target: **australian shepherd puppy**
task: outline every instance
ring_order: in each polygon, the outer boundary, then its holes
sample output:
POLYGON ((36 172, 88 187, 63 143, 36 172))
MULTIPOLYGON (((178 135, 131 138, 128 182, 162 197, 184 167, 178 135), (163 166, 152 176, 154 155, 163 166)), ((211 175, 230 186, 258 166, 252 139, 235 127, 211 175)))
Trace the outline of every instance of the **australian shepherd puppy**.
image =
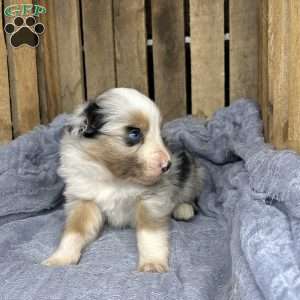
POLYGON ((168 225, 171 216, 181 220, 189 220, 195 215, 197 208, 195 200, 200 191, 202 180, 202 168, 197 168, 189 155, 185 152, 175 153, 170 153, 162 139, 161 132, 161 118, 159 110, 150 99, 133 89, 117 88, 108 91, 82 106, 74 114, 61 142, 61 161, 59 173, 64 179, 66 184, 64 194, 66 198, 65 210, 66 214, 66 223, 58 249, 42 264, 49 266, 60 266, 78 263, 84 247, 96 238, 105 223, 117 227, 131 226, 136 228, 139 257, 138 264, 138 270, 148 272, 164 272, 168 270, 168 225))

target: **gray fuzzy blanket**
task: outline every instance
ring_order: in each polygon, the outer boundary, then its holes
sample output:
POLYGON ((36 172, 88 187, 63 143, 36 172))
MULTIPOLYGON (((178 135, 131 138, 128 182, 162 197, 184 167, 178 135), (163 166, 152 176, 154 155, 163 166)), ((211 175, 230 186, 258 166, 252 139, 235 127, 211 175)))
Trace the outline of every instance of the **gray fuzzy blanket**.
POLYGON ((201 213, 190 222, 172 222, 170 240, 172 247, 170 261, 170 272, 162 274, 148 274, 135 271, 137 258, 135 234, 131 229, 119 230, 106 228, 100 238, 85 250, 79 265, 60 268, 48 268, 40 265, 41 261, 47 257, 57 245, 64 220, 63 210, 61 210, 63 182, 56 174, 59 141, 67 115, 59 116, 49 127, 41 127, 0 149, 0 299, 11 300, 136 299, 198 299, 247 299, 251 300, 270 299, 300 299, 300 157, 291 151, 276 151, 264 143, 259 112, 255 102, 240 100, 229 107, 218 111, 210 122, 189 117, 176 120, 167 124, 164 131, 171 146, 175 148, 184 148, 191 152, 207 170, 204 190, 199 199, 201 213))

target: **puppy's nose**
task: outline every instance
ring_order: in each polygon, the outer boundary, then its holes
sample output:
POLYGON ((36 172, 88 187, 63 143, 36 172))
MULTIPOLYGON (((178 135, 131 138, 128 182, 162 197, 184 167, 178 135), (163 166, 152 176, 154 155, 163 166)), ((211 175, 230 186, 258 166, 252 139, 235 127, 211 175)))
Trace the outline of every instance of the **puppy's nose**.
POLYGON ((167 161, 166 163, 162 165, 161 169, 162 173, 163 173, 167 172, 170 168, 172 163, 170 162, 172 161, 167 161))

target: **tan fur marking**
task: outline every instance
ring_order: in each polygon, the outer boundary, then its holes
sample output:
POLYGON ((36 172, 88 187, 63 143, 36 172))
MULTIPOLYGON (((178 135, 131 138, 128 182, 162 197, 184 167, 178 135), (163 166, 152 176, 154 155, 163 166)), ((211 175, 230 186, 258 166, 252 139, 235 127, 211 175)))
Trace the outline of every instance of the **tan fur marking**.
POLYGON ((141 129, 143 133, 147 132, 149 128, 149 120, 146 115, 142 112, 140 111, 136 111, 138 112, 133 112, 130 116, 129 122, 130 126, 133 126, 141 129))
POLYGON ((90 144, 86 146, 87 152, 91 158, 100 163, 104 163, 114 176, 124 179, 135 177, 142 177, 144 168, 142 164, 137 161, 136 153, 130 153, 128 147, 122 145, 121 143, 110 137, 105 136, 101 136, 90 144))
POLYGON ((162 263, 158 261, 159 262, 148 263, 147 265, 147 263, 143 265, 138 268, 138 271, 143 272, 150 272, 154 273, 159 272, 157 273, 167 272, 168 270, 168 266, 163 264, 162 263))
POLYGON ((142 202, 137 203, 137 217, 136 215, 137 230, 147 229, 152 231, 159 230, 163 227, 166 227, 168 223, 168 219, 167 217, 163 218, 154 218, 149 212, 142 202))
POLYGON ((82 249, 90 242, 96 238, 103 224, 103 220, 101 212, 97 205, 93 201, 83 200, 77 200, 67 213, 67 219, 64 232, 59 245, 57 249, 49 258, 42 262, 43 265, 50 266, 60 266, 72 264, 77 264, 80 258, 82 249))
POLYGON ((98 208, 95 202, 93 201, 85 200, 81 200, 83 201, 79 201, 75 204, 76 206, 71 211, 69 217, 68 215, 67 221, 65 227, 65 234, 72 233, 77 233, 83 236, 88 232, 89 232, 94 225, 98 223, 98 208))

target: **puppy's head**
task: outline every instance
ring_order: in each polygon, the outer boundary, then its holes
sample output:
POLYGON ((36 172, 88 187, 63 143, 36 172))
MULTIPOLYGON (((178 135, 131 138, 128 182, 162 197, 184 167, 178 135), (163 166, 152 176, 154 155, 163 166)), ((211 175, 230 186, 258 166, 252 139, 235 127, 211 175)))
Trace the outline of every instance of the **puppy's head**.
POLYGON ((92 159, 103 165, 116 177, 146 185, 151 185, 158 181, 161 175, 169 169, 171 162, 170 155, 163 142, 161 136, 161 117, 158 108, 150 99, 133 89, 117 88, 106 92, 87 104, 79 110, 75 116, 69 129, 70 133, 79 137, 85 150, 92 159))

